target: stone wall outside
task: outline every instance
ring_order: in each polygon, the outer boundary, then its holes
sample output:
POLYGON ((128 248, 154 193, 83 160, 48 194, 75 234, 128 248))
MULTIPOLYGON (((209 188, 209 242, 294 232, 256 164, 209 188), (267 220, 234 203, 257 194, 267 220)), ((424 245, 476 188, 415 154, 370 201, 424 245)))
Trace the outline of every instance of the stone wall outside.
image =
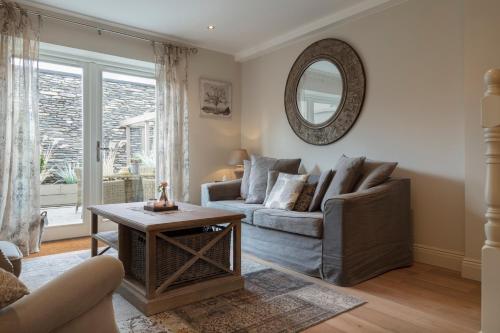
MULTIPOLYGON (((83 162, 83 142, 82 75, 41 70, 39 77, 39 112, 40 134, 42 149, 47 149, 48 145, 55 139, 60 139, 53 151, 52 157, 48 164, 48 168, 62 167, 66 161, 82 167, 83 162)), ((126 139, 125 129, 119 127, 119 123, 125 119, 140 115, 146 112, 155 112, 155 87, 150 85, 106 79, 103 82, 103 146, 126 139)), ((132 156, 142 153, 143 128, 131 128, 131 148, 132 156)), ((119 149, 115 163, 116 169, 126 166, 126 146, 119 149)), ((151 136, 154 131, 152 125, 149 130, 151 136)))

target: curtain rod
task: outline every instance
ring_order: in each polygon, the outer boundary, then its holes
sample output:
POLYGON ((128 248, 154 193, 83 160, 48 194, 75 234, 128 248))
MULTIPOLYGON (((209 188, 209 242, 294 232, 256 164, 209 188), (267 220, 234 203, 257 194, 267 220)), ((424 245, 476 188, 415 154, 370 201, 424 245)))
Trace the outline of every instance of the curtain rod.
MULTIPOLYGON (((156 43, 162 44, 168 46, 174 46, 179 47, 186 51, 196 54, 198 50, 197 48, 184 46, 180 46, 173 43, 161 41, 156 40, 132 34, 101 27, 85 23, 59 17, 43 13, 29 9, 23 8, 23 10, 29 14, 47 18, 59 21, 70 24, 82 26, 87 28, 97 30, 98 35, 102 35, 102 32, 106 32, 126 37, 145 41, 150 42, 154 45, 156 43)), ((0 1, 0 6, 3 6, 3 1, 0 1)))

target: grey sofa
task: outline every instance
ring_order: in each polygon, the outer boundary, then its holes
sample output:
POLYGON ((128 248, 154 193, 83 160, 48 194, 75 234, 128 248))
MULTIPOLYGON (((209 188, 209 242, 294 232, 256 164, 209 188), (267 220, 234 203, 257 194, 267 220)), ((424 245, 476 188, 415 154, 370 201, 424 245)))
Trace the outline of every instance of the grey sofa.
POLYGON ((325 202, 324 211, 310 212, 302 212, 268 209, 260 204, 245 204, 243 200, 239 200, 241 180, 202 184, 202 205, 204 206, 240 212, 246 216, 242 224, 242 245, 243 251, 311 276, 317 277, 340 286, 351 286, 395 268, 412 265, 412 235, 410 221, 410 180, 391 178, 384 183, 366 190, 331 197, 325 202))

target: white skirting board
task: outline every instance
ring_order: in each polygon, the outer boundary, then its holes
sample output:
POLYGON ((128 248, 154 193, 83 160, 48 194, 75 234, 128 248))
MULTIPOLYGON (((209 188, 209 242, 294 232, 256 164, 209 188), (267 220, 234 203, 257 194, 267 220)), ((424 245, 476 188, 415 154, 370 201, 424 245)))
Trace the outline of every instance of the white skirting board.
POLYGON ((479 260, 470 258, 465 258, 464 253, 457 251, 442 249, 430 246, 419 244, 414 244, 414 260, 417 262, 424 263, 449 269, 456 271, 461 272, 462 277, 479 281, 481 280, 481 263, 479 260))

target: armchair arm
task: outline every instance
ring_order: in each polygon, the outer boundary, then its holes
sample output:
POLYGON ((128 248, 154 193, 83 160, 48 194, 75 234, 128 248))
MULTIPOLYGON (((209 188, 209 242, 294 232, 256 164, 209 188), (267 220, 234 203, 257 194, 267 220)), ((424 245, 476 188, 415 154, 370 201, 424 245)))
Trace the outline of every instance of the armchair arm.
POLYGON ((241 179, 232 180, 223 182, 211 183, 202 184, 201 188, 202 194, 202 205, 205 206, 208 201, 232 200, 236 199, 240 197, 241 183, 241 179))
POLYGON ((77 318, 83 315, 96 306, 104 299, 110 296, 120 284, 124 275, 123 266, 119 260, 109 256, 102 256, 89 259, 59 276, 45 285, 0 311, 0 332, 33 333, 43 333, 55 331, 77 318))
POLYGON ((340 285, 352 285, 397 267, 408 266, 412 261, 412 230, 410 220, 410 179, 391 179, 385 183, 367 190, 333 197, 325 203, 324 218, 324 234, 323 273, 328 280, 340 285))

